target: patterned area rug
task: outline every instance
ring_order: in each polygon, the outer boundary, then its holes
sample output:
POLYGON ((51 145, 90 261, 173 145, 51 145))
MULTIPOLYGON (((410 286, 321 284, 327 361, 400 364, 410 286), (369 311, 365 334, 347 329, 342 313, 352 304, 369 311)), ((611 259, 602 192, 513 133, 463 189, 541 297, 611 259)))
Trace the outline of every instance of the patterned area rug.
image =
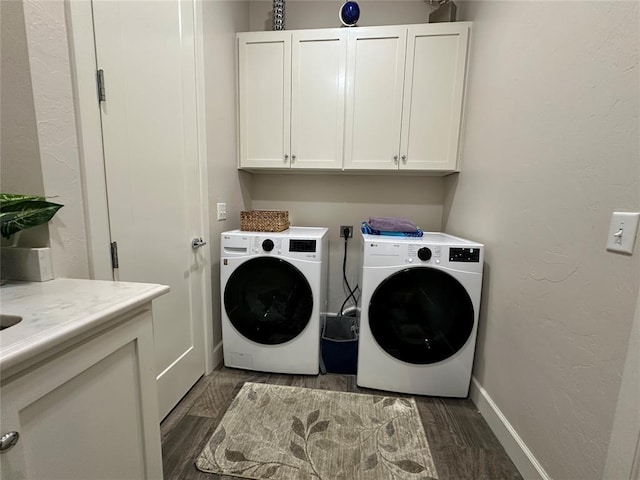
POLYGON ((388 480, 392 479, 425 480, 436 479, 437 475, 414 399, 347 393, 246 382, 233 401, 216 430, 196 461, 196 466, 200 471, 252 479, 303 480, 388 480))

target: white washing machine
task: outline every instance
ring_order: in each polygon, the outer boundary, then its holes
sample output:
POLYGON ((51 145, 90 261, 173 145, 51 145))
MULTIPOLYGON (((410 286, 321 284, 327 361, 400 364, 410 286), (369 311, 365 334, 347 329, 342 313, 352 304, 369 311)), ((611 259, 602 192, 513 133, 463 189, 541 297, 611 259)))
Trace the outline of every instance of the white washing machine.
POLYGON ((467 397, 469 389, 475 349, 481 294, 484 245, 441 233, 424 233, 422 237, 398 237, 363 234, 363 266, 361 282, 362 294, 357 380, 359 386, 404 393, 452 397, 467 397))
POLYGON ((306 374, 319 374, 321 316, 327 308, 328 241, 327 228, 291 227, 285 231, 277 233, 266 232, 230 231, 221 234, 221 312, 224 364, 229 367, 277 373, 306 374))

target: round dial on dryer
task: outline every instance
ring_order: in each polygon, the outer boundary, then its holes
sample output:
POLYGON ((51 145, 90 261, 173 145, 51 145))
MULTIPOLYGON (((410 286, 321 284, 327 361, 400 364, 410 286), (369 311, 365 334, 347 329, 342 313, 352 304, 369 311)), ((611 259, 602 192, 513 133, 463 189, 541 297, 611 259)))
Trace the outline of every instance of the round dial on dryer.
POLYGON ((418 253, 418 258, 423 261, 427 261, 432 258, 432 253, 430 249, 427 247, 423 247, 418 250, 417 255, 418 253))
POLYGON ((262 247, 264 251, 268 252, 272 251, 274 247, 274 243, 272 240, 268 239, 267 239, 262 242, 262 247))

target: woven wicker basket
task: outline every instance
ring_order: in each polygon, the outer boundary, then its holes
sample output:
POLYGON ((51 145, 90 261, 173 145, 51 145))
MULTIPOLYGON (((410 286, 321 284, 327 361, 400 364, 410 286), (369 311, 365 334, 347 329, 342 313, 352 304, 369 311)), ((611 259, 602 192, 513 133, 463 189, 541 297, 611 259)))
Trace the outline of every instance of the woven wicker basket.
POLYGON ((290 224, 289 222, 288 211, 264 210, 252 210, 250 211, 241 211, 240 230, 245 231, 274 232, 280 232, 289 228, 290 224))

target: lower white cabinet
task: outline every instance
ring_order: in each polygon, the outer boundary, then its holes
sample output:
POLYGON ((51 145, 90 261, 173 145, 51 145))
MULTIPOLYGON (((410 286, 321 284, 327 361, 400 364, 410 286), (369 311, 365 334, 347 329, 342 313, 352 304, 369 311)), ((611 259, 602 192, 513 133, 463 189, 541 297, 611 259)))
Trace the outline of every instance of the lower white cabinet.
POLYGON ((94 479, 162 479, 162 464, 157 395, 155 383, 151 302, 124 315, 109 328, 77 344, 64 347, 56 354, 12 376, 3 376, 0 390, 3 449, 0 458, 2 480, 39 479, 89 480, 94 479), (18 433, 19 437, 14 447, 8 448, 11 438, 18 433))

